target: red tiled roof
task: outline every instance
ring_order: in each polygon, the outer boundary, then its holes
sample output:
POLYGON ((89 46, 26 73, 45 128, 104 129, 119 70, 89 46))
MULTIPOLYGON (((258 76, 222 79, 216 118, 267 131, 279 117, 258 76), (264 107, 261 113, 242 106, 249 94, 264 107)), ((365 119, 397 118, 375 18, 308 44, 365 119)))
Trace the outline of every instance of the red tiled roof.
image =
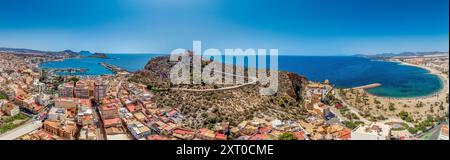
POLYGON ((351 138, 351 130, 347 128, 340 131, 340 137, 338 137, 342 140, 350 140, 351 138))
POLYGON ((266 135, 264 134, 257 134, 249 138, 249 140, 266 140, 266 135))
POLYGON ((102 102, 103 104, 107 105, 108 104, 117 103, 120 101, 117 99, 103 99, 102 102))
POLYGON ((227 136, 224 134, 220 133, 216 133, 215 139, 216 138, 218 140, 227 140, 227 136))
POLYGON ((59 123, 53 121, 47 120, 44 122, 44 126, 48 125, 49 126, 56 128, 59 128, 59 123))
POLYGON ((136 111, 136 105, 130 104, 126 106, 129 112, 132 112, 136 111))
POLYGON ((209 129, 205 128, 203 128, 199 129, 199 132, 202 133, 209 132, 213 132, 209 129))
POLYGON ((260 128, 259 129, 259 133, 264 134, 270 132, 271 128, 267 127, 262 127, 260 128))
POLYGON ((91 99, 79 99, 79 104, 81 105, 85 105, 90 108, 91 106, 92 108, 92 104, 90 100, 91 99))
POLYGON ((122 121, 118 118, 115 118, 111 119, 107 119, 103 121, 104 125, 106 126, 116 124, 120 124, 121 122, 122 121))
POLYGON ((117 108, 113 105, 104 105, 103 107, 102 105, 102 110, 106 110, 104 111, 109 110, 113 110, 117 108))
POLYGON ((343 107, 343 105, 339 103, 336 103, 335 106, 338 110, 339 109, 343 107))
POLYGON ((441 130, 442 134, 443 134, 447 136, 449 135, 449 130, 448 125, 442 125, 441 128, 442 132, 441 130))
POLYGON ((168 112, 169 116, 171 116, 177 113, 177 111, 175 110, 170 111, 169 114, 168 112))
POLYGON ((150 140, 168 140, 170 139, 164 136, 156 135, 150 135, 152 136, 148 136, 147 139, 150 140))
POLYGON ((40 111, 43 107, 40 105, 36 103, 33 103, 34 110, 36 111, 40 111))
POLYGON ((293 134, 297 140, 304 140, 304 132, 300 131, 298 132, 293 132, 293 134))

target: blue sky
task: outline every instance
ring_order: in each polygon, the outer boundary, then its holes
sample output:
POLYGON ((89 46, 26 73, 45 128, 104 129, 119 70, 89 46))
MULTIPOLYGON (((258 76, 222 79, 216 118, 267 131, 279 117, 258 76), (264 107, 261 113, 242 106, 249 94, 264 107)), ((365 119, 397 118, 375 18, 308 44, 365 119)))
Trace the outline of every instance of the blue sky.
POLYGON ((167 53, 176 48, 192 48, 192 40, 201 40, 204 48, 252 48, 279 49, 281 54, 326 55, 367 54, 410 51, 449 51, 449 0, 295 0, 147 0, 0 0, 0 47, 14 47, 47 50, 88 50, 96 52, 133 53, 167 53))

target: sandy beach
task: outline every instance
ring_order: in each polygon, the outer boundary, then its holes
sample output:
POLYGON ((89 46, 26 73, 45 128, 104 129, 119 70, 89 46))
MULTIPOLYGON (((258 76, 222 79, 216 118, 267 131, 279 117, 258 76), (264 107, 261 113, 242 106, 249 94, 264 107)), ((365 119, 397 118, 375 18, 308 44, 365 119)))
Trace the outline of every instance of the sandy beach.
POLYGON ((441 80, 442 84, 442 88, 438 91, 430 95, 426 96, 407 98, 397 98, 383 97, 371 94, 367 92, 362 88, 353 88, 353 93, 348 92, 349 94, 345 101, 353 106, 363 112, 369 112, 373 115, 381 115, 388 118, 395 118, 399 112, 404 111, 411 113, 415 119, 425 119, 429 115, 439 116, 443 116, 448 113, 449 108, 449 104, 446 102, 446 98, 449 92, 449 79, 447 75, 435 69, 428 67, 400 62, 399 61, 400 65, 405 65, 422 68, 428 70, 429 74, 433 74, 438 76, 441 80), (367 95, 361 100, 356 100, 359 94, 361 98, 361 95, 367 95), (442 102, 445 109, 441 110, 439 106, 442 102), (415 107, 422 101, 423 107, 415 107), (389 106, 394 104, 394 110, 389 109, 389 106))

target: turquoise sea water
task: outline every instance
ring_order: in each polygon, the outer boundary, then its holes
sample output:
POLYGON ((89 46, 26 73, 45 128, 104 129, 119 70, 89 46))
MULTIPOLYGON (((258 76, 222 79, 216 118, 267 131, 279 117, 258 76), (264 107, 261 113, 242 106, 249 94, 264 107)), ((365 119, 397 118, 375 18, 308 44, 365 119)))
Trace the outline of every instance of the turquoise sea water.
MULTIPOLYGON (((375 83, 381 83, 383 86, 368 90, 370 93, 381 96, 394 97, 413 97, 430 95, 437 91, 442 87, 442 83, 438 77, 430 74, 425 70, 420 68, 402 65, 397 63, 380 61, 374 61, 369 59, 357 57, 343 56, 279 56, 279 70, 294 72, 306 76, 309 80, 316 81, 323 81, 327 79, 338 87, 347 88, 360 86, 375 83)), ((110 63, 131 71, 136 71, 144 68, 145 65, 151 58, 160 55, 150 54, 109 54, 110 59, 84 58, 86 59, 70 59, 60 62, 50 62, 42 64, 41 67, 48 68, 80 68, 89 69, 84 75, 91 75, 112 74, 112 72, 104 68, 97 63, 102 62, 110 63)))
POLYGON ((305 57, 281 56, 279 59, 279 66, 280 70, 295 72, 307 76, 308 79, 316 81, 323 81, 327 79, 338 87, 347 88, 361 86, 376 83, 381 83, 383 86, 367 90, 370 93, 376 95, 390 97, 395 97, 399 98, 404 97, 414 97, 430 95, 441 89, 443 85, 439 77, 431 74, 425 69, 410 66, 402 65, 398 63, 382 61, 376 61, 364 58, 356 57, 305 57))
MULTIPOLYGON (((152 57, 161 56, 156 54, 108 54, 109 59, 91 58, 83 58, 67 59, 61 62, 62 61, 49 62, 41 64, 40 68, 59 68, 57 69, 66 68, 78 68, 87 69, 87 72, 81 75, 95 75, 110 74, 114 73, 98 64, 101 62, 104 62, 118 66, 130 71, 136 71, 144 68, 145 65, 152 57)), ((58 73, 63 75, 68 73, 58 73)))

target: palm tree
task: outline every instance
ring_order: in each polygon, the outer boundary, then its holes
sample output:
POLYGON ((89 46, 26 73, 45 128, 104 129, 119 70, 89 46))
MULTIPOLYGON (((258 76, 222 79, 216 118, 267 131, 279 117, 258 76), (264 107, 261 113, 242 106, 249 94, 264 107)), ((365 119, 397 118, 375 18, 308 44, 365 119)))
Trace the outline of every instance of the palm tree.
POLYGON ((416 105, 417 108, 422 108, 424 106, 423 102, 419 101, 416 105))
POLYGON ((389 103, 389 110, 391 111, 395 111, 395 104, 393 103, 389 103))

